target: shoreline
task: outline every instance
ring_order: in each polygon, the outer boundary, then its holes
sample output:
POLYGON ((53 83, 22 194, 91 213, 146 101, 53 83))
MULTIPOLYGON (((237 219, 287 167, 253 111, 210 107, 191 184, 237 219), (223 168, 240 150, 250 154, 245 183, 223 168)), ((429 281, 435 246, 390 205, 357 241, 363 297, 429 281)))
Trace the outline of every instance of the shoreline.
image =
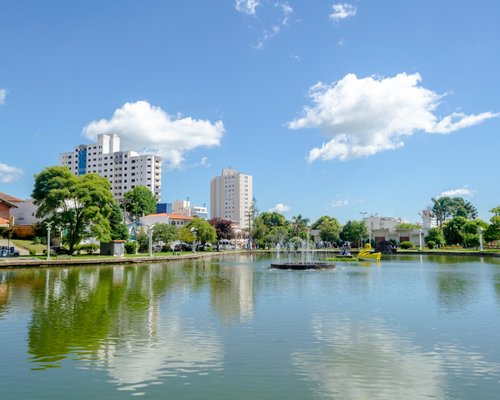
MULTIPOLYGON (((23 268, 39 268, 55 266, 66 266, 71 265, 75 266, 121 264, 133 264, 165 262, 171 262, 183 260, 195 260, 210 257, 217 257, 226 255, 249 254, 255 255, 262 254, 272 254, 278 252, 275 250, 240 250, 236 251, 212 252, 204 252, 164 256, 157 256, 149 257, 149 255, 137 257, 120 257, 100 258, 97 255, 95 259, 89 258, 66 258, 45 260, 25 258, 18 258, 0 259, 0 269, 23 268)), ((410 250, 408 251, 399 251, 396 253, 382 255, 384 256, 394 256, 423 255, 430 256, 434 255, 441 256, 484 257, 491 257, 495 258, 500 257, 500 252, 458 251, 451 251, 447 250, 441 251, 410 250)), ((315 253, 323 253, 338 254, 339 250, 314 250, 315 253)), ((352 254, 357 254, 359 251, 353 249, 352 254)))

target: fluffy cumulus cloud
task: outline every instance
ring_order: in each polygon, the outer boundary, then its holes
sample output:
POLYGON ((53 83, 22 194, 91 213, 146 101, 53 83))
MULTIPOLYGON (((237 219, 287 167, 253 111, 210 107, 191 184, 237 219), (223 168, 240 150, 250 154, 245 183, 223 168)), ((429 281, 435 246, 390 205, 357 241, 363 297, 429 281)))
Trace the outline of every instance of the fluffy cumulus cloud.
POLYGON ((338 3, 332 5, 333 12, 330 14, 330 18, 335 22, 336 22, 340 20, 355 16, 357 11, 356 7, 350 4, 346 3, 338 3))
POLYGON ((255 15, 256 13, 256 8, 260 5, 260 1, 258 0, 236 0, 235 5, 236 10, 243 13, 250 15, 255 15))
POLYGON ((0 105, 3 105, 5 102, 6 94, 7 94, 5 89, 0 89, 0 105))
POLYGON ((19 168, 11 166, 8 165, 0 162, 0 183, 10 183, 19 180, 23 173, 23 170, 19 168))
POLYGON ((159 107, 154 106, 145 101, 140 101, 133 103, 127 103, 115 110, 111 118, 92 122, 83 129, 83 134, 94 141, 98 134, 107 134, 116 133, 120 135, 122 150, 132 149, 143 152, 147 152, 159 155, 172 167, 178 167, 182 165, 185 153, 196 148, 219 146, 225 130, 221 120, 213 123, 207 120, 199 120, 188 117, 177 116, 173 117, 159 107))
POLYGON ((475 191, 469 188, 465 187, 464 188, 460 188, 456 189, 448 190, 441 193, 437 196, 438 198, 443 197, 471 197, 474 195, 475 191))
POLYGON ((283 213, 291 211, 291 207, 281 203, 277 203, 273 208, 269 209, 269 212, 274 212, 283 213))
POLYGON ((382 151, 398 149, 404 145, 404 137, 412 135, 418 131, 445 134, 478 124, 489 118, 498 117, 500 113, 485 112, 475 115, 466 115, 462 113, 454 113, 440 119, 434 114, 443 96, 420 86, 421 77, 418 73, 412 74, 401 73, 393 77, 382 78, 378 77, 359 78, 353 73, 330 85, 319 83, 310 88, 310 97, 315 105, 304 107, 303 116, 288 123, 290 129, 317 128, 330 140, 318 148, 313 148, 309 153, 308 160, 312 162, 318 159, 327 160, 334 159, 347 160, 375 154, 382 151))

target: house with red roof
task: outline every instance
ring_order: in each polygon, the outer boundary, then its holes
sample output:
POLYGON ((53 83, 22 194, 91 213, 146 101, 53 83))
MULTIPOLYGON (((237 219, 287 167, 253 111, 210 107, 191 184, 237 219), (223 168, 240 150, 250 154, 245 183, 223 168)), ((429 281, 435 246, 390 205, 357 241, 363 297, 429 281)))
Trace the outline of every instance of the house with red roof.
POLYGON ((0 227, 9 227, 9 222, 11 215, 11 210, 18 207, 17 204, 22 202, 23 200, 9 195, 4 193, 0 192, 0 227))

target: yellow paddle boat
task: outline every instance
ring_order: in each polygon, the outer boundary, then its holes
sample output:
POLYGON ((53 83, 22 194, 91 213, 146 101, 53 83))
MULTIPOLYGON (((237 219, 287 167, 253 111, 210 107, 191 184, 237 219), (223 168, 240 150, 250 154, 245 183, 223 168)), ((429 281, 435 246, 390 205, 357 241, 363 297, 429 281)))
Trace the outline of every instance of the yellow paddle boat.
POLYGON ((372 252, 373 249, 369 243, 367 243, 362 250, 360 250, 358 254, 358 258, 360 259, 379 262, 381 259, 381 252, 372 252))

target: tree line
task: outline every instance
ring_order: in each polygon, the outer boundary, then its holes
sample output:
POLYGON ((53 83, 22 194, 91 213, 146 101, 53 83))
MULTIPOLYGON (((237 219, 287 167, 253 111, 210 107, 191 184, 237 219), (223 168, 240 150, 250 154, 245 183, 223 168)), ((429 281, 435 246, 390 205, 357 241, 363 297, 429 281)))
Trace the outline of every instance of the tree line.
MULTIPOLYGON (((53 228, 64 231, 63 240, 71 255, 75 250, 77 245, 86 239, 93 237, 103 242, 114 240, 129 240, 129 232, 125 222, 124 213, 132 220, 137 220, 142 217, 156 212, 156 199, 147 187, 138 186, 125 193, 121 202, 117 203, 112 195, 109 180, 94 173, 75 177, 67 167, 55 166, 46 168, 36 176, 32 196, 37 207, 37 217, 43 219, 43 226, 50 222, 53 228)), ((346 242, 359 242, 368 238, 369 234, 368 229, 364 221, 349 220, 343 226, 334 216, 323 215, 311 224, 309 219, 300 214, 288 220, 278 212, 259 212, 255 200, 248 214, 250 228, 244 234, 254 246, 261 248, 273 246, 279 243, 297 243, 310 239, 310 230, 317 230, 322 241, 326 244, 346 242)), ((429 230, 425 240, 429 247, 437 247, 445 245, 457 245, 465 247, 477 247, 479 243, 479 229, 483 231, 483 237, 486 242, 500 241, 500 206, 489 211, 493 214, 489 223, 478 218, 477 209, 468 201, 460 197, 441 197, 432 199, 430 210, 437 222, 437 226, 429 230)), ((235 234, 231 221, 220 218, 215 218, 209 221, 196 218, 180 228, 166 224, 156 224, 153 229, 153 241, 167 244, 177 241, 191 243, 196 242, 201 244, 214 243, 223 239, 235 239, 235 234)), ((148 239, 146 232, 139 230, 135 241, 139 251, 147 251, 148 239)), ((410 228, 415 228, 415 224, 402 224, 410 228)))

